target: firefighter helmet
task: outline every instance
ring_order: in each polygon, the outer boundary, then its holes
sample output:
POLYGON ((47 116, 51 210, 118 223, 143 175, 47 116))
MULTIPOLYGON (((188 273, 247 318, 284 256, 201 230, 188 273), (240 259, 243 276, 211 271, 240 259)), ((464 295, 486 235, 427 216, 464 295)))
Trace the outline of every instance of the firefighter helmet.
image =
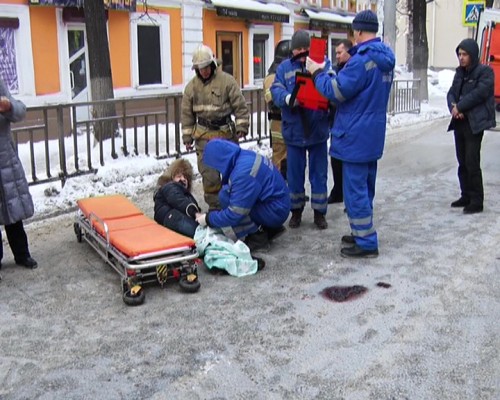
POLYGON ((288 39, 289 40, 283 40, 278 43, 275 48, 274 60, 270 67, 268 71, 268 73, 275 73, 278 66, 282 61, 290 57, 291 48, 290 47, 290 42, 292 42, 288 39))
POLYGON ((274 54, 276 62, 280 62, 289 57, 290 55, 291 48, 290 47, 290 40, 281 40, 276 46, 275 50, 275 54, 274 54))
POLYGON ((216 60, 212 51, 208 46, 201 44, 196 49, 193 54, 192 61, 192 69, 197 69, 204 68, 208 66, 213 63, 217 66, 216 60))

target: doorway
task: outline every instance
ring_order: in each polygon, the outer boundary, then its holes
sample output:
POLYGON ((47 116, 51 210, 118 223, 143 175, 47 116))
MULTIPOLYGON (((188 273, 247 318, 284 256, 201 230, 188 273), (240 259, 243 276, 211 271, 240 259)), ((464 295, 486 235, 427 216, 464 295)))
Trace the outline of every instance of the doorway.
POLYGON ((242 75, 241 50, 241 33, 237 32, 216 32, 217 44, 216 55, 218 59, 222 61, 222 70, 232 75, 241 87, 243 87, 242 75))
MULTIPOLYGON (((85 27, 75 26, 68 26, 67 32, 68 58, 69 78, 70 82, 71 98, 71 102, 84 102, 89 101, 89 84, 88 61, 87 47, 85 31, 85 27)), ((77 121, 82 121, 90 119, 90 107, 86 106, 76 107, 77 121)))

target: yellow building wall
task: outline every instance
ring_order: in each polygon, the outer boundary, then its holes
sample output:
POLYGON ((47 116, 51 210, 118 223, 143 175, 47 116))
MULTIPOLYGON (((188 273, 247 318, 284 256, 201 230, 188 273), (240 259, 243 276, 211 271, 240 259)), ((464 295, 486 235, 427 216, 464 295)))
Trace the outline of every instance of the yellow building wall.
MULTIPOLYGON (((243 55, 249 55, 248 40, 248 28, 247 28, 244 20, 232 20, 227 18, 219 17, 216 15, 215 11, 205 9, 203 12, 203 42, 211 48, 215 53, 217 48, 216 43, 216 32, 241 32, 242 47, 241 51, 243 55)), ((248 62, 243 62, 243 84, 246 85, 249 83, 249 79, 248 62)))
MULTIPOLYGON (((181 18, 181 8, 155 8, 155 12, 158 12, 162 14, 169 15, 170 27, 170 42, 169 46, 171 53, 171 65, 166 67, 171 68, 172 85, 179 85, 183 84, 182 61, 182 43, 183 39, 182 35, 181 18)), ((144 12, 144 7, 137 5, 137 12, 144 12)), ((154 13, 150 9, 149 13, 154 21, 154 13)))
POLYGON ((114 11, 110 10, 108 16, 108 28, 109 46, 113 84, 114 89, 131 86, 131 69, 130 62, 131 58, 130 49, 130 34, 129 13, 121 11, 114 11))
POLYGON ((59 54, 57 32, 56 7, 30 7, 31 35, 35 80, 35 90, 37 95, 42 95, 56 93, 60 92, 59 54))

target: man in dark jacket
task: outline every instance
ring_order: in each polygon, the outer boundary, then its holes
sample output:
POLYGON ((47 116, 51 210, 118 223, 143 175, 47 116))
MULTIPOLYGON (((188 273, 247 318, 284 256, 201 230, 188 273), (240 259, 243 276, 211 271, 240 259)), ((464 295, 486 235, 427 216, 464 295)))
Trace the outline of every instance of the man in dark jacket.
MULTIPOLYGON (((343 193, 342 164, 341 160, 331 156, 331 165, 334 185, 328 198, 328 204, 339 203, 343 202, 343 193)), ((334 71, 338 74, 346 64, 350 57, 349 51, 353 46, 352 42, 348 39, 342 39, 337 43, 336 50, 336 58, 337 64, 333 67, 334 71)), ((337 107, 333 106, 333 117, 336 109, 337 107)))
POLYGON ((395 57, 391 49, 375 36, 378 30, 378 20, 376 14, 369 10, 358 12, 352 23, 352 27, 356 44, 350 51, 351 57, 349 61, 336 77, 331 77, 325 72, 323 63, 317 63, 308 57, 306 67, 313 76, 315 86, 319 92, 337 105, 334 125, 331 131, 331 140, 330 155, 343 161, 343 192, 352 235, 345 235, 341 241, 349 245, 341 249, 341 256, 364 258, 378 256, 378 237, 373 222, 373 203, 375 192, 378 159, 382 157, 385 142, 387 106, 392 83, 395 57))
POLYGON ((480 151, 484 131, 496 126, 495 115, 494 88, 494 74, 490 66, 479 64, 479 49, 477 43, 472 39, 465 39, 456 47, 456 52, 460 65, 456 70, 452 85, 447 95, 448 108, 453 116, 448 130, 454 130, 456 155, 458 162, 458 177, 462 196, 457 200, 451 203, 451 207, 463 207, 463 212, 467 214, 482 212, 484 195, 483 188, 482 173, 480 165, 480 151))

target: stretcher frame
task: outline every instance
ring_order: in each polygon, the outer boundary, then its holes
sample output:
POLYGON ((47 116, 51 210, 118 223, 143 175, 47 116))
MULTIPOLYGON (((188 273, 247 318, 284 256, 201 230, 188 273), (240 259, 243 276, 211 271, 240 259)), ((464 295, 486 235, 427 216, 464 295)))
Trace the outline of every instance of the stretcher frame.
MULTIPOLYGON (((138 305, 144 303, 145 295, 142 285, 158 282, 162 288, 167 281, 177 280, 182 290, 190 293, 198 291, 200 287, 197 268, 201 263, 194 241, 189 238, 183 237, 188 244, 170 246, 160 250, 146 252, 141 254, 128 255, 112 244, 112 233, 109 226, 109 221, 100 217, 93 212, 86 213, 79 207, 74 224, 74 230, 78 242, 86 241, 96 252, 99 256, 117 272, 121 279, 123 300, 128 305, 138 305), (103 232, 98 232, 100 227, 103 232)), ((124 196, 118 195, 100 196, 105 201, 111 201, 115 200, 128 201, 124 196)), ((153 221, 156 229, 161 228, 175 235, 180 236, 167 228, 159 225, 153 221)), ((112 218, 114 221, 128 216, 112 218)), ((78 202, 88 200, 89 199, 82 199, 78 202)), ((140 213, 134 217, 141 217, 140 213)))

